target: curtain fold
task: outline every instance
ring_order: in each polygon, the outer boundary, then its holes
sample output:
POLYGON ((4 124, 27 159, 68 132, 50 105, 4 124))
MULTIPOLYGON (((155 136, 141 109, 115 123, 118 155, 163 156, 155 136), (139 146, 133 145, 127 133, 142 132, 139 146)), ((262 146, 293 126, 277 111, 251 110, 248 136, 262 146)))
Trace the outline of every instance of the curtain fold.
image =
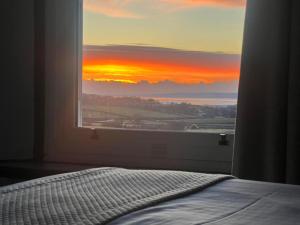
POLYGON ((299 30, 300 24, 300 4, 298 0, 248 0, 245 24, 244 41, 241 70, 235 142, 232 174, 240 178, 245 179, 300 184, 300 137, 298 137, 300 129, 300 58, 299 54, 300 46, 299 42, 300 38, 299 30))

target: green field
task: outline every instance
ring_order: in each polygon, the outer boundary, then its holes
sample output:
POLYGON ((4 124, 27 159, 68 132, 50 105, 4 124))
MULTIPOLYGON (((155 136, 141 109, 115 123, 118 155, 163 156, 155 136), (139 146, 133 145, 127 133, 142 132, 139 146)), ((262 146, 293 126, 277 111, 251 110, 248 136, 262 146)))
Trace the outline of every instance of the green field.
POLYGON ((188 116, 182 115, 178 115, 165 113, 153 111, 141 109, 130 107, 107 106, 84 106, 83 109, 83 116, 86 118, 97 118, 101 120, 101 118, 106 119, 108 118, 106 117, 113 118, 135 119, 176 119, 190 117, 188 116))
POLYGON ((135 98, 121 98, 94 96, 86 96, 86 101, 83 101, 82 116, 83 126, 91 127, 108 128, 136 129, 157 130, 171 130, 176 131, 199 132, 222 133, 230 133, 234 132, 235 121, 235 117, 230 108, 215 107, 188 105, 167 105, 155 102, 147 101, 135 98))

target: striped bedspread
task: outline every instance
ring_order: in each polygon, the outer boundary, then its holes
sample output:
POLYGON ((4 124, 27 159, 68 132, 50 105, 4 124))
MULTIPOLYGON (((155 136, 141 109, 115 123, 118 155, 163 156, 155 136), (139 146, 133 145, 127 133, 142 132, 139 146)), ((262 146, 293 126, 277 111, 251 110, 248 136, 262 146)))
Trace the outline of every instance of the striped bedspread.
POLYGON ((198 191, 220 181, 232 178, 231 176, 223 175, 215 175, 199 173, 173 171, 151 170, 132 170, 117 168, 97 168, 76 172, 47 177, 3 187, 0 188, 0 224, 5 225, 19 225, 26 224, 30 225, 69 224, 105 224, 116 218, 133 211, 141 209, 164 201, 169 200, 198 191))

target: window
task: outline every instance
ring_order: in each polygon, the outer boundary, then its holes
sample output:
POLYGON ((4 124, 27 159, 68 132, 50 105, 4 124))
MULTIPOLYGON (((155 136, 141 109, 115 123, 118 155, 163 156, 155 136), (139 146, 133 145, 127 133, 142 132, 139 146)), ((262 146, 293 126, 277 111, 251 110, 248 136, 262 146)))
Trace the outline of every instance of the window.
POLYGON ((243 0, 230 1, 224 0, 215 1, 163 0, 119 1, 83 0, 83 59, 81 115, 82 127, 129 129, 156 130, 214 133, 234 133, 240 63, 244 16, 245 9, 243 0))
POLYGON ((149 1, 143 0, 116 1, 112 0, 46 0, 45 37, 46 106, 45 143, 45 160, 54 162, 87 163, 99 166, 111 166, 135 168, 151 168, 230 173, 233 144, 233 121, 235 110, 244 13, 244 1, 232 1, 222 0, 218 1, 160 0, 149 1), (219 145, 221 131, 227 133, 228 145, 219 145), (204 27, 207 22, 211 26, 204 27), (196 92, 201 87, 202 92, 196 92))

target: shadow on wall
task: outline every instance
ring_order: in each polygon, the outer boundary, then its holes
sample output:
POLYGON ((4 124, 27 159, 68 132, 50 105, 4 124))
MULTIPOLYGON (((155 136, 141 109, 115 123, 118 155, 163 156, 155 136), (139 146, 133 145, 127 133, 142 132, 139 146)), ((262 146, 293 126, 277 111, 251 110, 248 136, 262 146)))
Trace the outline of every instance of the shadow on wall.
POLYGON ((0 160, 17 159, 25 159, 32 158, 33 153, 34 107, 34 99, 33 95, 34 89, 34 6, 34 0, 21 1, 17 0, 10 0, 1 3, 2 15, 6 22, 5 26, 1 28, 1 33, 6 34, 0 50, 5 57, 4 70, 1 71, 6 75, 1 77, 2 81, 5 85, 2 86, 4 94, 1 95, 1 102, 4 107, 1 108, 1 119, 2 117, 1 128, 6 130, 1 138, 1 145, 7 148, 1 148, 0 160))

